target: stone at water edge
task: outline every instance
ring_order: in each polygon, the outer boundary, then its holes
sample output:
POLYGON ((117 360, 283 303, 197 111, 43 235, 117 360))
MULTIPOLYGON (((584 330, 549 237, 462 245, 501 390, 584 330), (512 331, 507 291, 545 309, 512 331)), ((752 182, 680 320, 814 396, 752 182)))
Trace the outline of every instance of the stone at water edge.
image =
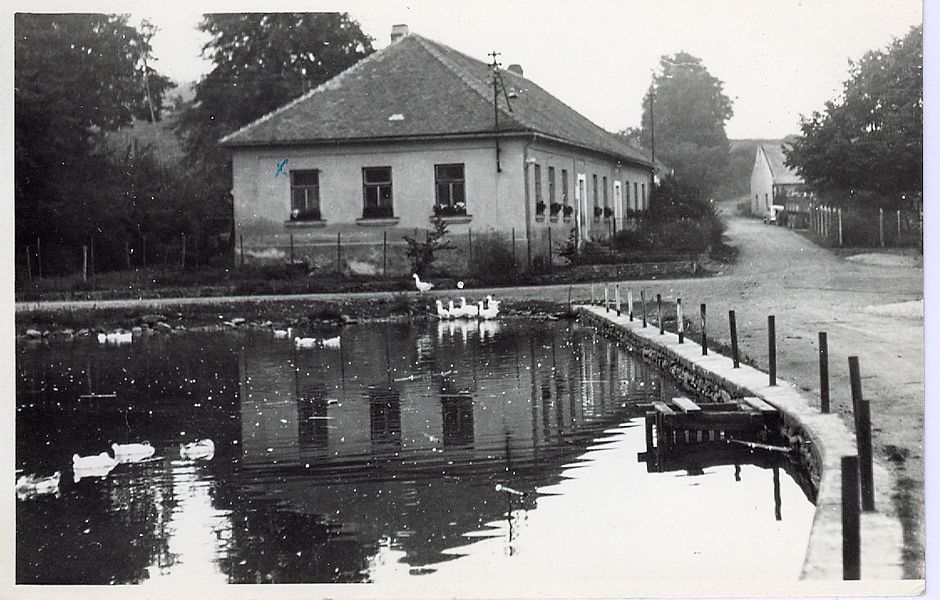
POLYGON ((25 337, 32 339, 37 339, 42 337, 42 333, 39 331, 35 329, 28 329, 25 333, 25 337))

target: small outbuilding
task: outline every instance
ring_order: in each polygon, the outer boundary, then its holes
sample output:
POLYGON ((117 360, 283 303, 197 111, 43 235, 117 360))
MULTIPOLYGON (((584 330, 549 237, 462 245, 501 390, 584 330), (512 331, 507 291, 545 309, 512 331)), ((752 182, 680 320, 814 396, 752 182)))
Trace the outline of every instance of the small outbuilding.
POLYGON ((766 218, 774 216, 773 206, 786 206, 787 198, 792 198, 803 193, 806 188, 804 181, 795 170, 786 165, 783 144, 763 143, 758 146, 751 177, 750 192, 750 209, 752 214, 766 218))

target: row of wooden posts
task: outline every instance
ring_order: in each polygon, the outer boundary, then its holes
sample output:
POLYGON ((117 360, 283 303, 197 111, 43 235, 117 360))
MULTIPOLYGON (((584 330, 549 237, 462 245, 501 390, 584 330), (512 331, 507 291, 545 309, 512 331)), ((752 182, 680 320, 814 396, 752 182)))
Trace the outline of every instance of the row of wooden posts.
MULTIPOLYGON (((848 361, 857 447, 857 454, 841 458, 843 547, 843 580, 860 580, 860 511, 875 512, 870 404, 862 395, 859 361, 857 356, 849 356, 848 361)), ((827 332, 819 332, 820 409, 823 414, 831 411, 830 400, 828 348, 827 332)), ((770 386, 776 386, 776 343, 775 316, 770 314, 767 318, 768 336, 768 377, 770 386)), ((618 316, 622 315, 620 284, 615 284, 611 295, 610 285, 603 285, 603 305, 606 312, 615 311, 618 316)), ((644 329, 648 324, 646 290, 640 290, 641 315, 635 315, 633 289, 627 289, 627 312, 631 322, 637 316, 641 316, 644 329)), ((729 316, 733 368, 740 367, 735 311, 731 310, 729 316)), ((676 328, 679 344, 684 343, 685 331, 681 298, 675 298, 676 328)), ((700 304, 700 335, 702 356, 707 355, 706 303, 700 304)), ((660 335, 664 335, 663 302, 661 294, 656 294, 656 308, 660 335)), ((591 305, 598 304, 598 300, 593 283, 591 289, 591 305)))
MULTIPOLYGON (((835 238, 840 248, 844 245, 842 209, 823 205, 818 206, 810 205, 810 228, 819 235, 826 238, 835 238)), ((879 208, 879 228, 879 247, 886 247, 885 226, 886 228, 885 213, 883 208, 879 208)), ((902 234, 902 219, 901 210, 895 210, 896 235, 899 239, 902 234)))

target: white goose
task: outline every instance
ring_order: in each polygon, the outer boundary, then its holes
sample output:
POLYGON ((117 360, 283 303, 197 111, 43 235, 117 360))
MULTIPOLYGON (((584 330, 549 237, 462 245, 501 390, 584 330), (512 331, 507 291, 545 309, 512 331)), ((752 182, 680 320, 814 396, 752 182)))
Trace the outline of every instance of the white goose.
POLYGON ((415 283, 416 288, 419 292, 424 293, 430 291, 434 286, 434 284, 429 282, 422 282, 416 272, 413 276, 415 283))
POLYGON ((301 338, 296 336, 294 339, 294 343, 297 348, 308 349, 316 347, 318 342, 316 338, 308 337, 301 338))
POLYGON ((136 443, 122 444, 112 443, 111 447, 115 458, 119 464, 139 462, 147 459, 153 456, 155 452, 155 448, 147 441, 142 443, 136 443))
POLYGON ((291 327, 284 329, 275 329, 273 332, 275 339, 286 339, 292 337, 292 333, 293 331, 291 327))
POLYGON ((461 304, 458 308, 459 314, 458 316, 466 318, 475 318, 478 316, 479 312, 478 306, 473 304, 468 304, 465 297, 460 297, 461 304))
POLYGON ((214 442, 209 438, 198 440, 198 441, 180 445, 180 457, 184 460, 211 460, 214 456, 215 447, 214 442))
POLYGON ((483 301, 478 301, 478 315, 480 319, 489 320, 495 319, 498 315, 499 311, 498 306, 491 305, 485 309, 483 301))
POLYGON ((16 483, 16 488, 17 497, 21 500, 31 499, 40 495, 59 494, 59 486, 61 475, 61 471, 57 471, 51 476, 43 478, 33 474, 25 475, 18 477, 16 483))
POLYGON ((321 347, 332 349, 339 349, 341 345, 341 339, 338 335, 331 338, 325 338, 318 340, 321 347))
POLYGON ((116 459, 112 458, 107 452, 103 452, 97 455, 87 456, 80 456, 77 454, 73 454, 73 473, 74 481, 77 482, 83 478, 88 477, 106 477, 115 467, 118 463, 116 459))
MULTIPOLYGON (((436 300, 436 304, 437 314, 440 319, 451 319, 453 316, 449 310, 444 308, 441 300, 436 300)), ((451 305, 452 307, 452 300, 451 305)))
POLYGON ((491 307, 495 307, 495 309, 498 313, 500 302, 501 301, 494 300, 492 296, 487 294, 486 299, 486 305, 488 308, 491 307))

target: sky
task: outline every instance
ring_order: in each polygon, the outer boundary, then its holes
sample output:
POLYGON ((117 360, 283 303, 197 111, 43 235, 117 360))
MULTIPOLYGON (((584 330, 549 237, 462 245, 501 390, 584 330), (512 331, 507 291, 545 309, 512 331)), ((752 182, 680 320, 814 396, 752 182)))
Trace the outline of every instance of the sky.
MULTIPOLYGON (((729 138, 775 138, 798 133, 800 116, 822 109, 825 101, 837 97, 848 74, 848 59, 861 57, 868 50, 882 48, 924 20, 919 0, 663 0, 564 0, 478 0, 444 5, 438 2, 353 0, 344 2, 256 3, 173 2, 130 11, 133 24, 146 17, 160 29, 152 41, 157 69, 179 82, 196 81, 212 67, 199 54, 208 37, 194 29, 204 11, 346 10, 374 40, 376 50, 387 46, 392 24, 405 23, 413 31, 485 61, 492 50, 500 52, 502 64, 521 63, 526 76, 604 128, 613 131, 639 125, 643 99, 660 56, 684 50, 702 59, 709 72, 724 82, 726 94, 734 101, 734 115, 726 125, 729 138)), ((99 9, 128 12, 127 3, 103 4, 99 9)))

